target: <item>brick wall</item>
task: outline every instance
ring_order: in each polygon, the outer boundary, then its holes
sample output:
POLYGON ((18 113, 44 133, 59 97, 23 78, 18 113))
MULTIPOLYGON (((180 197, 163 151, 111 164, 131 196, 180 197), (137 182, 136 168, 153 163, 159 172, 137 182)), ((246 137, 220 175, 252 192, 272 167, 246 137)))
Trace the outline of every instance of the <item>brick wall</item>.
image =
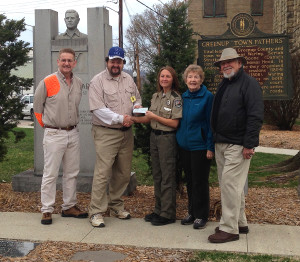
MULTIPOLYGON (((290 51, 292 60, 297 66, 300 62, 300 0, 289 0, 285 1, 279 0, 275 0, 274 5, 274 23, 273 25, 274 33, 282 33, 286 31, 290 37, 290 51)), ((300 69, 298 69, 298 75, 300 75, 300 69)), ((295 68, 296 71, 299 66, 295 68)), ((300 119, 300 114, 299 117, 300 119)))
POLYGON ((300 53, 300 0, 289 0, 285 1, 279 0, 274 0, 274 20, 273 27, 274 33, 281 33, 286 32, 290 37, 290 51, 292 55, 300 53))
MULTIPOLYGON (((227 23, 230 23, 233 17, 239 13, 246 13, 251 14, 250 0, 226 0, 226 17, 206 18, 203 17, 204 12, 203 9, 203 0, 191 0, 188 10, 188 16, 193 26, 194 31, 201 35, 214 36, 223 34, 228 28, 227 23)), ((253 16, 254 20, 258 22, 257 27, 262 31, 266 33, 273 33, 273 6, 274 0, 263 0, 263 16, 253 16)), ((200 39, 199 35, 196 39, 200 39)))

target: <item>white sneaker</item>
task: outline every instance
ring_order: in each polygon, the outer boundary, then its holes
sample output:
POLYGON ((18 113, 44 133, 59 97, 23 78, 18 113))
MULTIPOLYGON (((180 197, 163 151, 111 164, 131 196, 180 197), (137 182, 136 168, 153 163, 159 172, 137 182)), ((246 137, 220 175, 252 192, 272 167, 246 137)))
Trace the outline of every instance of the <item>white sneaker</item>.
POLYGON ((116 217, 120 219, 129 219, 131 218, 130 213, 124 210, 116 210, 110 209, 110 216, 116 217))
POLYGON ((90 221, 92 225, 92 226, 97 227, 105 227, 103 216, 102 217, 101 213, 97 213, 95 214, 90 217, 90 221))

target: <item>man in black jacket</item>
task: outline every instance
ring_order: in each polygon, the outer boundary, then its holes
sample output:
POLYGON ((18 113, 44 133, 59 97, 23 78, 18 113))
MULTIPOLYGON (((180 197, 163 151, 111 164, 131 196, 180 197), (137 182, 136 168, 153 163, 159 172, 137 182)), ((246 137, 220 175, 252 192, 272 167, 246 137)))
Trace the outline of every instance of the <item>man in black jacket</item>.
POLYGON ((211 118, 211 122, 215 144, 215 154, 217 166, 219 183, 221 192, 222 211, 222 215, 219 226, 215 230, 215 234, 209 236, 208 241, 215 243, 222 243, 237 240, 239 239, 239 234, 245 234, 249 232, 245 211, 244 187, 247 179, 251 158, 254 154, 254 148, 258 146, 259 142, 259 134, 263 121, 263 117, 264 111, 263 107, 262 90, 258 83, 255 79, 244 72, 243 65, 246 64, 246 59, 238 54, 234 48, 227 48, 223 50, 220 60, 213 64, 219 67, 224 77, 217 90, 214 100, 211 118))

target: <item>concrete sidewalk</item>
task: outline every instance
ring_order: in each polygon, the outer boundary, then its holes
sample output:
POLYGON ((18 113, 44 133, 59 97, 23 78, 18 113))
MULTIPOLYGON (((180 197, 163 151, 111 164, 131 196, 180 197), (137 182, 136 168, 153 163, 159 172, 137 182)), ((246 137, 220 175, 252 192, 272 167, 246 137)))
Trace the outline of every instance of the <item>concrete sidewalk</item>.
POLYGON ((105 217, 106 228, 93 228, 87 219, 62 218, 58 213, 53 215, 53 225, 42 225, 40 222, 41 214, 37 213, 3 212, 0 215, 0 238, 7 239, 37 241, 48 241, 46 240, 115 245, 126 245, 140 247, 161 248, 228 251, 233 252, 253 253, 292 256, 300 256, 300 227, 294 226, 251 224, 249 226, 250 232, 246 235, 239 235, 241 240, 222 244, 213 244, 208 242, 207 237, 214 232, 214 228, 219 224, 215 222, 209 222, 206 228, 202 230, 195 230, 190 226, 182 226, 178 220, 173 224, 162 226, 153 226, 142 219, 138 218, 133 218, 129 220, 120 220, 116 218, 105 217))
POLYGON ((289 155, 293 156, 297 154, 299 151, 300 150, 291 149, 275 148, 269 147, 265 147, 259 146, 254 150, 257 152, 267 153, 274 154, 278 154, 289 155))

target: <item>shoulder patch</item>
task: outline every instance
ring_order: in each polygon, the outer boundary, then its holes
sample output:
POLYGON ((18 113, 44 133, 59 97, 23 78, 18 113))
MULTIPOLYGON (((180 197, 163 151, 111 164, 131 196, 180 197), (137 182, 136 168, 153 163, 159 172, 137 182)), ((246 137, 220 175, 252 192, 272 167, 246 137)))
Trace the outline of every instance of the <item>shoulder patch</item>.
POLYGON ((179 95, 174 91, 172 91, 171 94, 173 97, 178 97, 179 95))
POLYGON ((180 99, 176 99, 174 102, 175 107, 180 108, 182 105, 182 101, 180 99))

